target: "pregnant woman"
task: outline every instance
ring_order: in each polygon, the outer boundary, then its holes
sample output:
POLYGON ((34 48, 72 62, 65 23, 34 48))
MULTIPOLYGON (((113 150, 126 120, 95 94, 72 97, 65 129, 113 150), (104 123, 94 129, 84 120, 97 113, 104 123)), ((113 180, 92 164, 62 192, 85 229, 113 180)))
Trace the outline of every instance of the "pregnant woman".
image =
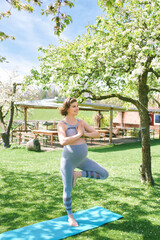
POLYGON ((64 102, 60 110, 61 115, 63 115, 64 119, 58 123, 58 135, 60 144, 64 146, 61 159, 61 169, 63 184, 63 202, 65 206, 68 216, 68 221, 71 226, 78 227, 78 224, 74 218, 72 211, 72 204, 71 193, 77 179, 83 177, 87 178, 102 179, 106 179, 109 175, 106 169, 91 159, 87 158, 88 148, 84 137, 95 138, 99 138, 99 133, 95 129, 82 120, 75 117, 79 114, 78 113, 79 109, 78 104, 76 99, 72 98, 67 98, 64 102), (82 171, 74 171, 75 167, 82 171))

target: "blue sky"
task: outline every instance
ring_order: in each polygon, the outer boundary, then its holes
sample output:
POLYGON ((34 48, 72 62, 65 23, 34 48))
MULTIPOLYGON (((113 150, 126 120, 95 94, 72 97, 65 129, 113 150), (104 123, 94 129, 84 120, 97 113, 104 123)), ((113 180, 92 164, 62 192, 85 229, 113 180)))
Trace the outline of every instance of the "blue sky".
MULTIPOLYGON (((7 74, 15 70, 22 75, 28 74, 32 67, 38 67, 39 63, 37 57, 38 59, 38 47, 41 46, 46 47, 50 44, 59 45, 58 37, 54 35, 53 29, 54 23, 50 21, 50 17, 46 17, 41 15, 40 8, 36 7, 34 13, 28 13, 24 11, 18 11, 14 9, 11 10, 12 15, 8 18, 3 18, 0 22, 0 30, 4 32, 9 35, 13 35, 17 40, 12 40, 8 39, 0 43, 0 52, 1 56, 5 56, 10 63, 0 63, 0 79, 7 78, 7 74)), ((100 8, 97 4, 97 0, 75 0, 75 7, 70 10, 69 8, 65 8, 65 12, 71 15, 73 20, 72 24, 68 25, 64 32, 61 34, 60 38, 65 39, 72 41, 78 36, 86 32, 85 26, 89 24, 93 24, 96 20, 96 16, 102 14, 102 10, 100 8)), ((0 0, 0 12, 1 12, 10 8, 9 4, 4 0, 0 0)), ((53 1, 47 0, 49 2, 53 1)))

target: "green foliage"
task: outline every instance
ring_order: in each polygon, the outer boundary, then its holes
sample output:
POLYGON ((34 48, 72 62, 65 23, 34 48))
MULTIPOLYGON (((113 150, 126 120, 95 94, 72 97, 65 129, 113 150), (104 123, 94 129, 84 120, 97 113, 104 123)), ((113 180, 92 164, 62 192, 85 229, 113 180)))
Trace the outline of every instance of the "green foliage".
POLYGON ((6 58, 1 56, 0 57, 0 62, 6 62, 6 58))
MULTIPOLYGON (((72 192, 73 206, 73 212, 97 206, 101 206, 117 213, 121 214, 124 218, 114 222, 106 224, 101 227, 68 238, 82 240, 86 239, 93 240, 111 239, 116 240, 133 239, 142 240, 159 239, 159 227, 160 223, 159 212, 160 190, 159 188, 160 180, 160 171, 159 160, 160 156, 159 149, 160 140, 152 140, 153 174, 155 178, 156 184, 154 188, 149 187, 145 185, 141 185, 138 180, 139 176, 139 168, 141 156, 141 148, 140 143, 125 144, 119 145, 115 145, 97 148, 90 148, 88 156, 102 165, 109 171, 110 175, 107 180, 101 180, 87 179, 83 178, 78 180, 75 187, 72 192)), ((0 233, 25 226, 66 215, 66 212, 62 200, 62 195, 63 189, 60 171, 60 159, 62 151, 44 152, 37 153, 28 151, 24 148, 20 149, 13 148, 4 150, 0 147, 1 164, 0 173, 0 183, 1 187, 0 202, 0 217, 1 221, 0 228, 0 233)))
MULTIPOLYGON (((101 127, 103 128, 111 126, 110 125, 110 112, 105 112, 103 113, 102 111, 103 117, 101 127)), ((116 116, 117 114, 118 113, 114 111, 113 114, 113 120, 116 116)))
POLYGON ((40 49, 42 54, 40 61, 41 61, 40 70, 28 77, 29 82, 34 82, 46 84, 47 81, 53 81, 61 87, 60 95, 79 97, 79 101, 83 101, 87 98, 94 100, 102 100, 115 97, 123 101, 128 102, 136 106, 139 112, 141 127, 146 130, 142 132, 142 145, 143 149, 142 154, 143 170, 142 177, 144 181, 154 183, 151 173, 150 140, 149 133, 148 107, 149 99, 153 98, 155 94, 160 93, 160 38, 159 34, 160 30, 160 1, 154 0, 130 0, 122 1, 98 1, 99 5, 104 2, 103 6, 106 16, 98 17, 95 25, 88 27, 87 34, 77 38, 73 43, 66 42, 60 47, 50 46, 46 49, 40 49))
MULTIPOLYGON (((10 5, 11 6, 19 11, 21 11, 23 10, 28 12, 31 13, 34 11, 34 5, 39 5, 37 6, 42 7, 43 4, 45 7, 45 9, 41 9, 41 14, 44 15, 44 14, 48 16, 48 15, 52 15, 53 16, 51 20, 52 21, 54 21, 55 25, 54 29, 54 33, 59 36, 63 31, 66 26, 72 22, 72 17, 60 11, 63 5, 66 7, 68 6, 70 8, 74 7, 74 3, 72 2, 75 0, 54 0, 54 2, 50 4, 45 1, 39 0, 25 0, 25 2, 21 2, 20 0, 14 0, 8 1, 6 0, 7 2, 10 6, 9 6, 10 9, 4 12, 0 12, 0 20, 4 17, 10 17, 12 13, 11 14, 11 10, 10 5)), ((8 38, 10 37, 3 32, 0 32, 0 40, 2 41, 8 38)), ((15 39, 12 35, 11 38, 11 39, 15 39)))
POLYGON ((78 118, 82 119, 88 123, 90 125, 94 126, 94 117, 96 113, 95 111, 79 111, 78 118))
POLYGON ((34 80, 45 84, 49 81, 53 81, 62 87, 62 93, 69 95, 79 96, 82 101, 86 96, 95 100, 105 99, 111 97, 117 97, 122 100, 129 102, 139 107, 139 92, 140 86, 150 98, 154 91, 160 92, 159 84, 160 74, 160 45, 159 38, 160 6, 159 1, 140 1, 132 0, 126 2, 123 6, 123 1, 101 1, 107 4, 110 2, 114 3, 112 8, 105 8, 106 17, 97 17, 97 21, 95 25, 88 27, 87 34, 77 38, 74 42, 61 42, 64 44, 58 47, 54 46, 50 46, 46 49, 39 48, 42 54, 40 59, 41 63, 41 71, 32 70, 32 75, 28 77, 29 81, 34 80), (118 2, 122 3, 120 6, 118 2))

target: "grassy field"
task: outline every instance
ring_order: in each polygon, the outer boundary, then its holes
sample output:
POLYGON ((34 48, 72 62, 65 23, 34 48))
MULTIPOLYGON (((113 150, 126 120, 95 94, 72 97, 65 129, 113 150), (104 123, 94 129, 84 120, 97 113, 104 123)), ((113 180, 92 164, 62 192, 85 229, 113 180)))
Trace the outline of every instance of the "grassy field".
MULTIPOLYGON (((49 120, 47 121, 59 120, 63 118, 60 114, 59 111, 59 109, 28 109, 27 114, 27 119, 30 120, 49 120)), ((95 111, 79 111, 79 117, 81 118, 86 116, 86 118, 90 118, 92 119, 96 113, 95 111)), ((24 114, 22 113, 18 113, 20 114, 15 114, 14 120, 23 120, 24 118, 24 114)))
MULTIPOLYGON (((27 114, 27 120, 31 120, 50 121, 58 121, 62 119, 63 118, 60 114, 58 109, 28 109, 27 114)), ((84 111, 80 110, 78 116, 78 118, 85 120, 88 123, 92 125, 94 125, 94 118, 97 113, 96 111, 84 111)), ((108 125, 109 125, 110 117, 110 116, 109 112, 102 112, 104 117, 103 121, 105 126, 108 125)), ((19 112, 20 113, 15 113, 14 120, 24 120, 24 114, 19 112)), ((114 112, 114 117, 116 116, 116 112, 114 112)), ((8 118, 7 119, 8 121, 8 118)))
MULTIPOLYGON (((152 160, 152 169, 153 175, 156 185, 152 187, 141 184, 140 180, 139 169, 141 162, 141 147, 140 143, 134 143, 94 148, 89 148, 89 157, 101 164, 109 171, 110 175, 107 180, 79 179, 72 193, 73 205, 73 210, 77 211, 94 207, 95 206, 101 206, 119 214, 124 215, 122 219, 72 237, 66 239, 91 240, 126 240, 130 239, 137 240, 159 240, 160 232, 160 162, 160 140, 152 140, 151 144, 152 160)), ((29 152, 23 147, 13 146, 9 149, 5 150, 0 147, 0 184, 1 188, 0 195, 0 233, 50 219, 56 218, 66 214, 62 201, 62 183, 60 171, 60 158, 62 151, 42 152, 29 152)))

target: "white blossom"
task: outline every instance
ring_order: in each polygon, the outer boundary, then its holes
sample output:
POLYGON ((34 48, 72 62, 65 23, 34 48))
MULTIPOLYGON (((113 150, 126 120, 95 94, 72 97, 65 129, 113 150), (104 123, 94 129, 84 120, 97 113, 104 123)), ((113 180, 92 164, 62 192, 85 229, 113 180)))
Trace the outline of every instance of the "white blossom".
POLYGON ((160 70, 160 58, 157 57, 153 59, 151 65, 153 68, 153 69, 157 69, 160 70))
POLYGON ((132 76, 141 75, 142 75, 145 69, 145 67, 143 66, 139 66, 139 67, 133 70, 132 72, 132 76))
POLYGON ((147 41, 147 45, 154 45, 154 41, 151 39, 150 39, 147 41))
POLYGON ((140 47, 137 45, 136 45, 133 47, 137 50, 140 50, 140 47))

